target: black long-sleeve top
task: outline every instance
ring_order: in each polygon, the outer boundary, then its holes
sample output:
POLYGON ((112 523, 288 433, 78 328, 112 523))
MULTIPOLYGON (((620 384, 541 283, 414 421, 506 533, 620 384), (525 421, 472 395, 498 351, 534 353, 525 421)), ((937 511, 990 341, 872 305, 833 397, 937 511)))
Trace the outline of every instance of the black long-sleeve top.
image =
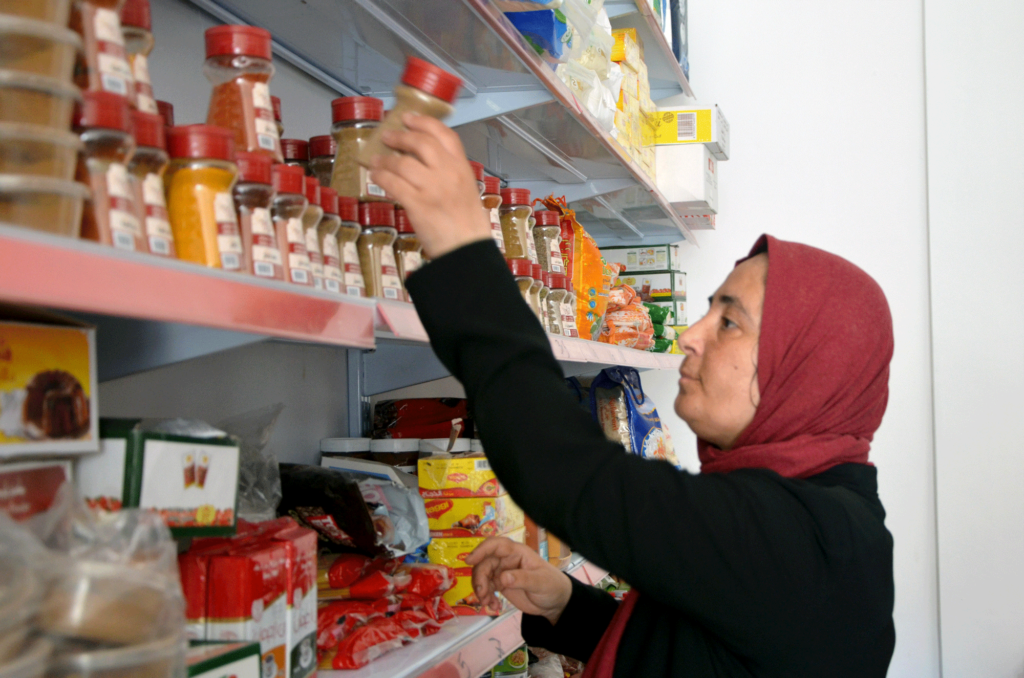
MULTIPOLYGON (((871 678, 884 676, 894 648, 892 547, 872 465, 845 464, 804 480, 786 479, 769 470, 743 470, 722 474, 693 475, 667 464, 626 454, 620 445, 610 442, 565 386, 562 369, 554 357, 546 334, 524 301, 495 244, 482 240, 437 259, 409 278, 407 285, 439 359, 464 385, 484 447, 498 479, 527 514, 592 562, 623 578, 641 593, 621 639, 614 671, 616 678, 636 676, 814 676, 871 678)), ((609 595, 574 581, 572 598, 557 624, 524 614, 523 633, 528 643, 587 661, 618 607, 609 595)))

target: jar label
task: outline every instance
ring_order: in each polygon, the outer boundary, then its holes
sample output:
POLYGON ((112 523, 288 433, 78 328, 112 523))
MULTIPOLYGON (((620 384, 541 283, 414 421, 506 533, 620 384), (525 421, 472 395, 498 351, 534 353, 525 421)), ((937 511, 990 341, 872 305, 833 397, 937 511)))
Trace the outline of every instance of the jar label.
POLYGON ((172 252, 173 234, 169 224, 164 195, 162 178, 158 174, 148 173, 142 183, 142 190, 145 218, 145 230, 148 240, 151 253, 169 257, 172 252))
POLYGON ((153 92, 148 66, 148 57, 143 54, 137 54, 133 57, 131 65, 132 69, 132 74, 135 84, 136 107, 141 111, 149 113, 157 114, 158 112, 153 92))
POLYGON ((558 238, 549 241, 549 264, 551 273, 563 273, 564 269, 562 263, 562 258, 558 238))
POLYGON ((106 178, 108 193, 111 197, 118 197, 130 200, 134 200, 134 194, 132 190, 128 172, 126 166, 120 163, 111 163, 106 172, 106 178))
POLYGON ((324 275, 323 266, 323 259, 319 245, 317 232, 315 228, 310 228, 305 231, 305 241, 315 288, 318 289, 323 289, 323 279, 324 275))
POLYGON ((303 249, 303 253, 305 253, 305 239, 302 221, 298 218, 293 217, 288 219, 286 227, 287 241, 290 245, 294 245, 301 244, 303 249))
POLYGON ((257 82, 252 85, 253 101, 254 107, 270 111, 273 115, 272 101, 269 92, 269 84, 257 82))
POLYGON ((285 229, 287 242, 289 277, 291 281, 300 284, 307 285, 311 283, 311 264, 308 252, 306 248, 304 230, 300 218, 292 217, 287 220, 285 229))
POLYGON ((275 235, 269 210, 266 208, 257 207, 252 210, 251 219, 251 227, 253 234, 255 234, 273 237, 275 235))
POLYGON ((412 273, 417 270, 422 266, 423 261, 421 253, 417 251, 410 252, 403 252, 400 254, 402 262, 402 270, 406 278, 412 273))
POLYGON ((562 320, 563 335, 569 337, 579 337, 578 330, 575 321, 575 310, 571 304, 562 302, 560 305, 562 320))
POLYGON ((218 231, 217 242, 221 261, 221 265, 224 270, 235 271, 241 269, 241 255, 243 250, 231 194, 226 192, 217 192, 214 197, 214 213, 218 231))
POLYGON ((492 231, 492 235, 502 254, 505 254, 505 249, 503 233, 501 228, 499 212, 497 207, 489 209, 489 215, 492 231))
POLYGON ((148 173, 143 181, 143 198, 146 206, 158 206, 166 209, 166 202, 165 202, 163 181, 160 175, 153 173, 148 173))
POLYGON ((368 170, 366 170, 366 194, 376 197, 386 197, 386 191, 378 185, 373 182, 372 173, 368 170))
POLYGON ((96 8, 93 18, 93 29, 96 40, 96 67, 99 72, 101 88, 126 97, 135 92, 128 90, 132 79, 132 71, 127 60, 119 15, 115 10, 96 8))
POLYGON ((381 254, 381 281, 382 293, 384 298, 398 300, 403 298, 401 281, 398 275, 398 271, 393 248, 391 247, 383 247, 381 254))
POLYGON ((340 286, 343 280, 340 261, 340 254, 338 246, 338 240, 334 237, 329 235, 323 239, 323 255, 324 261, 323 265, 324 285, 327 290, 336 293, 340 293, 340 286))
POLYGON ((273 116, 272 104, 267 83, 254 83, 252 89, 252 97, 255 116, 254 125, 258 146, 266 150, 274 151, 278 148, 279 138, 276 122, 273 116))
POLYGON ((527 252, 531 264, 539 264, 537 253, 537 249, 534 237, 532 232, 527 232, 526 236, 527 252))
POLYGON ((365 297, 365 283, 360 266, 357 245, 353 242, 345 242, 342 249, 343 279, 346 294, 350 296, 365 297))
POLYGON ((124 47, 124 39, 119 14, 115 10, 100 8, 96 8, 93 23, 94 32, 97 40, 108 42, 124 47))

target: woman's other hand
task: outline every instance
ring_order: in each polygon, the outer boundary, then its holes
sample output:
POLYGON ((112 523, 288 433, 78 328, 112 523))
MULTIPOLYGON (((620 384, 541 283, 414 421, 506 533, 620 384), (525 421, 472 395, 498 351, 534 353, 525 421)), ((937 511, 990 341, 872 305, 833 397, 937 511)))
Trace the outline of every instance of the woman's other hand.
POLYGON ((475 593, 483 605, 497 605, 495 594, 499 592, 524 613, 547 618, 552 624, 556 624, 569 601, 572 591, 572 584, 568 576, 549 563, 527 546, 502 537, 486 539, 466 559, 466 563, 473 566, 473 584, 475 593))
POLYGON ((405 209, 427 255, 433 259, 471 243, 491 237, 491 227, 481 206, 479 188, 457 133, 432 117, 406 113, 402 120, 409 131, 389 131, 381 138, 386 145, 401 153, 375 157, 371 166, 375 183, 379 185, 405 209))

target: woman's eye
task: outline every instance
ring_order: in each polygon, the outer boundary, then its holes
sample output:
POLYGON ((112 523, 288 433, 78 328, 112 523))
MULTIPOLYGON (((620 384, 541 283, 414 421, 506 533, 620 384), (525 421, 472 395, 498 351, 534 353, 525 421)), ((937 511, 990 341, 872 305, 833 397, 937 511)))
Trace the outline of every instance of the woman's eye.
POLYGON ((722 316, 722 325, 724 329, 730 329, 738 326, 732 321, 726 317, 722 316))

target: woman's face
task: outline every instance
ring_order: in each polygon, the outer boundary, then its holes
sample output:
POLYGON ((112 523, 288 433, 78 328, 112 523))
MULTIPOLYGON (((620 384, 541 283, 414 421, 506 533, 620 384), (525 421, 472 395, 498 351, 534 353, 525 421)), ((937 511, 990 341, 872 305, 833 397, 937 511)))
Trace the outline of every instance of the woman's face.
POLYGON ((680 336, 677 342, 686 355, 681 368, 680 390, 675 403, 675 411, 690 427, 698 437, 724 450, 730 449, 753 418, 760 400, 757 376, 758 345, 768 266, 768 255, 762 253, 738 265, 711 298, 709 312, 680 336))

